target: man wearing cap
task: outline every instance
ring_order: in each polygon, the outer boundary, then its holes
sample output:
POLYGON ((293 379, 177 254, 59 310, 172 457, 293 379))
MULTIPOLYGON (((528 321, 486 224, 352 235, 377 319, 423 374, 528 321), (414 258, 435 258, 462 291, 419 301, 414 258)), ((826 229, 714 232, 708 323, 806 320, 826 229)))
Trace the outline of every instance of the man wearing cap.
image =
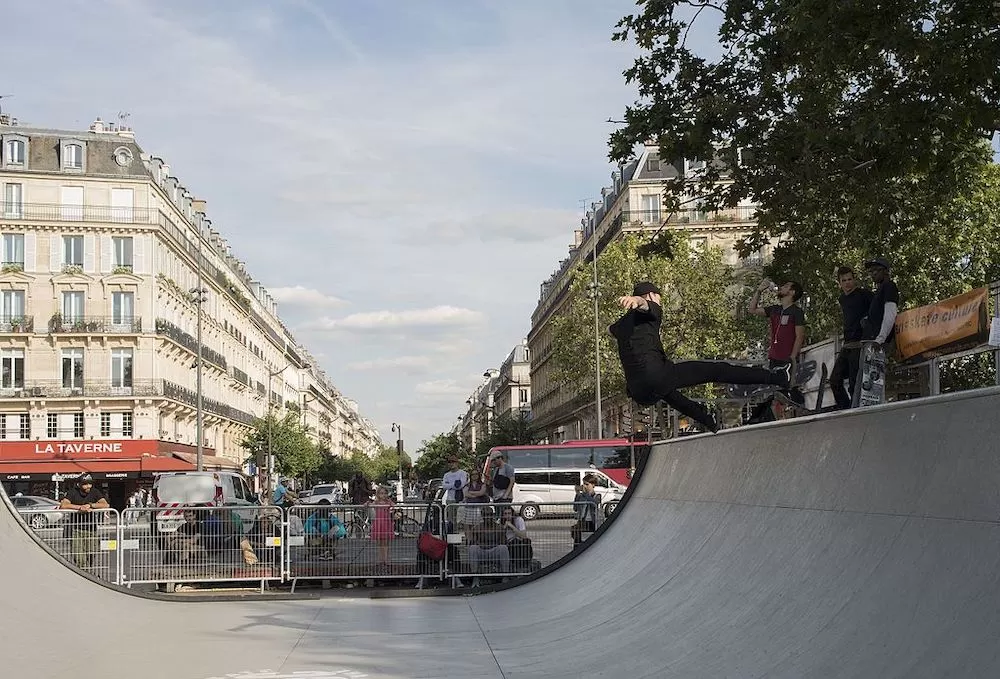
POLYGON ((77 566, 82 569, 90 568, 93 564, 93 560, 98 551, 97 527, 101 516, 93 514, 91 510, 107 509, 109 504, 102 491, 94 486, 92 477, 88 472, 77 477, 76 484, 68 489, 60 504, 60 509, 73 511, 65 519, 65 536, 71 540, 72 557, 77 566))
POLYGON ((866 318, 862 320, 862 341, 873 341, 881 346, 894 339, 895 333, 894 324, 898 312, 899 298, 898 286, 891 280, 889 273, 890 268, 889 263, 884 257, 877 257, 865 262, 865 267, 875 286, 875 289, 866 318))
POLYGON ((662 401, 714 432, 719 428, 713 414, 703 405, 688 399, 678 389, 708 383, 773 385, 783 388, 789 387, 791 374, 789 365, 773 370, 757 367, 746 367, 719 361, 684 361, 676 363, 667 358, 660 335, 662 316, 660 288, 651 282, 646 281, 635 284, 632 295, 618 299, 626 313, 608 329, 616 340, 626 382, 626 390, 629 396, 641 405, 653 405, 662 401))
POLYGON ((457 503, 464 501, 464 493, 469 484, 469 477, 467 472, 460 468, 460 460, 458 456, 453 455, 449 458, 450 470, 443 475, 442 487, 445 491, 444 499, 448 514, 447 519, 454 524, 457 513, 457 503))

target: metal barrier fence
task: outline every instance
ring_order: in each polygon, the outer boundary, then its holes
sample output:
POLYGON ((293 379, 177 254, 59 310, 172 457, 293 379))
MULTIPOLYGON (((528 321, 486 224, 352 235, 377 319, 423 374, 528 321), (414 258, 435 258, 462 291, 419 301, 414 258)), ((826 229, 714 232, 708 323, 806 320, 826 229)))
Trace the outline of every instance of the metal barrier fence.
POLYGON ((42 541, 69 562, 89 574, 112 583, 118 583, 120 575, 118 553, 118 529, 121 517, 116 509, 95 509, 84 512, 78 510, 19 508, 18 513, 42 541))
POLYGON ((350 581, 411 580, 421 587, 428 578, 464 587, 463 579, 505 579, 523 577, 557 561, 587 539, 605 519, 604 507, 596 506, 593 523, 581 526, 577 518, 588 503, 532 503, 533 520, 520 518, 521 505, 463 503, 446 505, 435 503, 387 505, 299 505, 286 510, 271 506, 146 508, 84 511, 19 509, 19 513, 40 539, 71 563, 104 580, 126 587, 141 584, 172 585, 187 583, 258 583, 262 591, 268 583, 291 582, 293 592, 299 580, 350 581), (434 560, 419 552, 419 539, 425 529, 449 543, 444 559, 434 560))
POLYGON ((418 549, 418 539, 425 526, 438 533, 441 523, 441 506, 436 504, 401 504, 390 505, 297 505, 287 510, 287 537, 285 550, 286 576, 293 584, 302 579, 338 580, 387 579, 422 579, 428 577, 443 578, 443 562, 432 561, 423 556, 418 549))
POLYGON ((464 586, 462 579, 472 578, 472 585, 477 586, 482 579, 508 579, 526 576, 557 561, 588 539, 604 520, 605 513, 602 507, 587 503, 551 502, 531 504, 538 512, 532 520, 526 521, 520 517, 522 506, 515 504, 452 505, 445 509, 456 509, 456 519, 448 536, 449 547, 446 567, 453 586, 464 586), (587 517, 585 522, 580 520, 581 515, 587 517))
POLYGON ((283 581, 283 516, 280 508, 267 506, 232 507, 137 508, 124 510, 120 524, 120 584, 127 586, 143 583, 165 584, 219 582, 259 582, 262 591, 267 581, 283 581))

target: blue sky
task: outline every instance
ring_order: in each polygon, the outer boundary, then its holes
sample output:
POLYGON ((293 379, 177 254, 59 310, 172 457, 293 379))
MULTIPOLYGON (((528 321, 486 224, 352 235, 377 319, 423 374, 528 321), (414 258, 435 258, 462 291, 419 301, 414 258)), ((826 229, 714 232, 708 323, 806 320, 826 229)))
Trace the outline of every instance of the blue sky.
POLYGON ((481 0, 409 2, 402 0, 234 0, 157 2, 146 0, 46 0, 5 6, 5 38, 0 47, 5 73, 0 86, 5 108, 27 125, 85 129, 97 115, 111 121, 124 109, 144 150, 164 158, 191 193, 207 201, 209 216, 254 274, 280 299, 281 315, 345 394, 356 400, 389 441, 391 422, 402 424, 409 451, 435 432, 450 429, 485 369, 497 366, 527 332, 540 285, 566 253, 583 199, 593 200, 610 176, 606 143, 611 125, 634 95, 620 76, 632 59, 631 48, 609 41, 615 22, 634 7, 629 0, 481 0))

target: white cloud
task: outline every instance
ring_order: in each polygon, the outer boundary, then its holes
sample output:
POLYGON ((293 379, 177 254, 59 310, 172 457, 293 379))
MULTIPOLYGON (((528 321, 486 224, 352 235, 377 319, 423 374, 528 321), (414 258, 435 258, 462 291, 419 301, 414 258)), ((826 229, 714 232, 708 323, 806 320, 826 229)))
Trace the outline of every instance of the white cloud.
POLYGON ((431 361, 429 357, 423 356, 397 356, 399 357, 384 358, 348 363, 344 368, 355 371, 394 371, 398 370, 413 374, 425 372, 431 368, 431 361))
POLYGON ((415 388, 415 392, 421 396, 436 397, 442 397, 463 396, 471 393, 472 389, 470 386, 460 384, 456 379, 442 379, 418 383, 415 388))
POLYGON ((314 307, 334 307, 346 305, 345 301, 337 297, 326 294, 318 290, 301 286, 293 286, 289 287, 277 287, 268 289, 271 295, 281 304, 292 306, 314 307))
POLYGON ((325 331, 374 332, 385 330, 449 328, 474 326, 481 324, 486 320, 484 314, 473 310, 445 305, 430 308, 398 311, 379 311, 355 313, 338 319, 322 318, 303 324, 303 329, 325 331))
POLYGON ((407 233, 406 241, 412 243, 425 242, 429 238, 437 242, 476 240, 486 243, 501 241, 516 243, 535 243, 557 239, 568 241, 579 224, 580 218, 578 212, 571 210, 545 209, 519 209, 476 214, 469 214, 452 218, 431 221, 422 229, 416 229, 407 233))

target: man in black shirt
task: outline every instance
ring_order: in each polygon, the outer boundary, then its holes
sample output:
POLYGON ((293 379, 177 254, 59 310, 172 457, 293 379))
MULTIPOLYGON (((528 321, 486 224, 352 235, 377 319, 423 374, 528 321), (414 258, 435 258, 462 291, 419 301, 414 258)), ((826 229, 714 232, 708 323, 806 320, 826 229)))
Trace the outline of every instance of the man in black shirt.
POLYGON ((888 261, 882 257, 877 257, 864 264, 876 287, 866 316, 862 321, 862 341, 875 341, 878 345, 883 345, 894 339, 895 334, 894 323, 897 315, 900 298, 898 288, 895 283, 891 280, 889 272, 890 268, 888 261))
POLYGON ((653 405, 662 401, 714 432, 719 428, 713 414, 704 406, 689 399, 678 391, 682 388, 708 383, 777 385, 781 388, 788 388, 791 376, 789 366, 774 370, 713 361, 686 361, 675 363, 667 358, 660 335, 662 316, 660 288, 650 282, 640 282, 633 288, 633 294, 619 299, 626 313, 608 329, 615 338, 626 382, 626 393, 640 405, 653 405))
POLYGON ((839 301, 843 316, 843 346, 831 370, 829 381, 837 407, 841 409, 850 409, 859 369, 862 333, 862 320, 868 315, 873 296, 870 290, 859 286, 851 267, 842 266, 837 269, 838 283, 842 291, 839 301), (844 379, 848 379, 849 393, 844 387, 844 379))
POLYGON ((76 565, 82 569, 90 568, 98 551, 97 527, 101 519, 100 514, 93 514, 91 510, 107 509, 109 504, 102 491, 94 486, 90 473, 84 473, 76 479, 76 484, 68 489, 60 504, 61 510, 74 510, 65 519, 67 537, 71 540, 72 555, 76 565))

